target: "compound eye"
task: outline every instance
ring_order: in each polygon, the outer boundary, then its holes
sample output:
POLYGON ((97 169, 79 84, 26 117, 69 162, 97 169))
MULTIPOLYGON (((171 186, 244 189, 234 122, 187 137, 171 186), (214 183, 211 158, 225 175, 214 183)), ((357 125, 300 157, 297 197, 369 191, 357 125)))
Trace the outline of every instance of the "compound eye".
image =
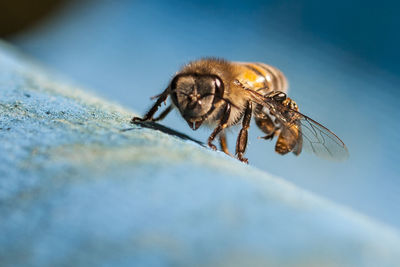
POLYGON ((219 77, 216 77, 215 80, 215 84, 216 94, 221 98, 223 97, 224 91, 224 85, 222 81, 219 77))
POLYGON ((177 105, 178 102, 177 97, 177 82, 180 76, 178 75, 174 77, 170 84, 170 94, 173 102, 177 105))
POLYGON ((177 84, 177 82, 180 77, 180 75, 176 75, 172 80, 170 83, 170 86, 171 90, 176 90, 177 84))

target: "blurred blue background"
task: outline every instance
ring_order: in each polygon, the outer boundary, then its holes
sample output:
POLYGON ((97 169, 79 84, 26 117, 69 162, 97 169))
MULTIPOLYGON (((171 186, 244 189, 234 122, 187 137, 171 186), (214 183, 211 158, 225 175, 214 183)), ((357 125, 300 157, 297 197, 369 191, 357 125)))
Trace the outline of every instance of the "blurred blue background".
MULTIPOLYGON (((216 56, 235 61, 253 61, 264 62, 278 67, 285 73, 290 83, 290 96, 296 100, 302 112, 325 125, 343 139, 350 151, 350 160, 340 163, 327 161, 303 153, 299 158, 292 155, 282 157, 274 152, 274 143, 256 139, 262 134, 254 124, 251 128, 247 155, 251 165, 286 179, 299 186, 394 226, 400 228, 400 215, 398 208, 400 201, 399 159, 400 145, 400 113, 398 109, 400 69, 400 43, 398 10, 400 5, 394 1, 289 1, 175 1, 87 0, 66 3, 50 16, 35 26, 8 37, 8 40, 51 69, 63 74, 111 101, 118 102, 140 114, 144 113, 152 103, 149 98, 159 93, 164 89, 175 72, 186 62, 205 56, 216 56)), ((168 116, 162 124, 187 134, 196 139, 205 141, 212 130, 202 129, 192 132, 176 112, 168 116)), ((238 129, 232 129, 229 140, 230 149, 234 151, 234 144, 238 129)))

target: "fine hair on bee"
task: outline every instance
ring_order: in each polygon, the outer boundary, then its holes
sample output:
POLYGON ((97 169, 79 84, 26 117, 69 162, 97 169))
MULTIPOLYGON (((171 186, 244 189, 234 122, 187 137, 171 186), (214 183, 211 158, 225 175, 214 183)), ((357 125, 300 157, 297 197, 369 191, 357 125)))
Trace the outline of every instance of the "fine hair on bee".
POLYGON ((208 147, 217 150, 213 142, 218 135, 221 150, 229 155, 225 132, 226 129, 234 125, 241 125, 236 144, 235 155, 240 161, 248 163, 248 159, 244 157, 248 141, 248 131, 252 116, 260 130, 265 133, 264 139, 272 139, 277 136, 275 151, 282 155, 291 152, 298 156, 304 149, 324 158, 333 159, 341 159, 346 158, 348 154, 346 146, 335 134, 322 125, 301 113, 296 103, 287 96, 288 84, 287 80, 283 73, 275 67, 262 63, 240 62, 233 62, 217 58, 203 58, 184 65, 174 76, 165 90, 157 96, 156 102, 142 118, 138 117, 132 118, 131 122, 146 121, 159 121, 166 117, 171 110, 176 108, 192 130, 197 130, 202 124, 214 128, 207 141, 208 147), (157 117, 153 117, 161 105, 169 96, 172 103, 157 117))

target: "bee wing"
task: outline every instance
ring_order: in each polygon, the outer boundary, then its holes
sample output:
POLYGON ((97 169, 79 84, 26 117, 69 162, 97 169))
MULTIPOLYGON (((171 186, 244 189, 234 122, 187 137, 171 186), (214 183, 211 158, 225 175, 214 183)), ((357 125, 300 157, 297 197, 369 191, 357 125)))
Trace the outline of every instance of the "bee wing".
POLYGON ((300 117, 296 120, 301 124, 301 129, 300 131, 302 136, 303 142, 302 146, 305 151, 310 152, 322 158, 328 159, 339 160, 344 160, 348 158, 349 154, 346 146, 340 138, 331 131, 324 126, 312 119, 305 115, 293 110, 288 111, 298 114, 296 115, 300 117))
POLYGON ((265 97, 251 90, 250 94, 253 101, 269 109, 270 113, 278 120, 282 127, 284 127, 287 133, 291 133, 295 138, 299 132, 302 138, 298 138, 298 143, 297 150, 293 151, 298 155, 303 148, 306 152, 310 152, 322 158, 333 160, 344 160, 348 158, 349 154, 346 146, 340 138, 327 128, 314 120, 303 114, 286 106, 279 102, 271 98, 265 97), (296 132, 295 129, 299 129, 296 132))

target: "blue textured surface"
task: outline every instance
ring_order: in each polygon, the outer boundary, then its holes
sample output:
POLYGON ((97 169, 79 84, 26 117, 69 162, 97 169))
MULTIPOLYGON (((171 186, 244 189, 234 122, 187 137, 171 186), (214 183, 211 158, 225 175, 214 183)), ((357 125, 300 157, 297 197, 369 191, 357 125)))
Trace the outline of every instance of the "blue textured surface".
POLYGON ((22 61, 1 44, 0 53, 0 183, 0 266, 7 266, 257 266, 397 266, 400 261, 400 236, 398 231, 373 219, 305 191, 282 179, 255 169, 225 155, 203 147, 195 143, 153 130, 129 124, 130 112, 84 92, 75 86, 63 83, 42 71, 35 65, 22 61))
MULTIPOLYGON (((139 113, 143 113, 151 104, 149 97, 157 94, 164 89, 170 78, 178 68, 189 60, 204 56, 220 56, 231 60, 260 61, 275 65, 282 69, 289 79, 291 86, 290 94, 299 104, 301 111, 327 126, 344 140, 350 150, 350 160, 340 164, 328 162, 306 155, 296 158, 292 156, 282 157, 273 153, 273 143, 262 142, 255 137, 262 135, 255 127, 251 128, 248 156, 252 165, 285 178, 301 186, 396 226, 400 227, 400 218, 397 207, 400 202, 400 186, 398 157, 400 153, 398 91, 399 77, 394 75, 398 69, 398 20, 392 13, 397 9, 388 2, 376 4, 372 1, 355 2, 339 1, 330 4, 314 1, 295 2, 259 1, 244 2, 234 1, 205 2, 155 1, 89 1, 84 4, 75 3, 40 27, 14 39, 15 43, 47 65, 84 84, 108 98, 117 101, 139 113)), ((173 114, 162 123, 186 133, 200 140, 206 140, 210 130, 190 131, 177 114, 173 114)), ((233 145, 236 130, 228 141, 233 145)))

